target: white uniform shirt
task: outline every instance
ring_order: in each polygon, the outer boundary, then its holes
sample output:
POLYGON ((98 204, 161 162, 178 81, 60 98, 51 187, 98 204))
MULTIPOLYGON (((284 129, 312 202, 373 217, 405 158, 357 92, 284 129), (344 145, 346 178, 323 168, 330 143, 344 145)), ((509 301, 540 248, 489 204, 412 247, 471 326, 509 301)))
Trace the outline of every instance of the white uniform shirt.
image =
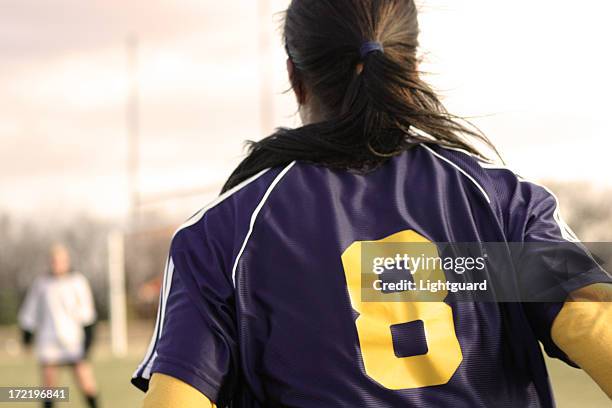
POLYGON ((84 334, 83 327, 94 323, 96 317, 92 294, 87 280, 82 274, 74 272, 62 277, 48 275, 37 278, 29 290, 19 314, 19 323, 22 328, 35 334, 35 348, 37 356, 42 363, 58 364, 75 362, 81 360, 84 354, 84 334))

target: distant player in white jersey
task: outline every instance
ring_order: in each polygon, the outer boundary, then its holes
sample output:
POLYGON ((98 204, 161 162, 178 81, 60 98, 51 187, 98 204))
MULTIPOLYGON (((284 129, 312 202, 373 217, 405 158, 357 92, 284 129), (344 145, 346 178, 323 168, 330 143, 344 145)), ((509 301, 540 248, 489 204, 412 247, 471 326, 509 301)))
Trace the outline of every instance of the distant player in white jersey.
MULTIPOLYGON (((50 272, 38 277, 31 286, 19 313, 19 324, 23 332, 23 342, 29 346, 34 340, 34 348, 41 366, 43 387, 53 387, 57 386, 59 368, 63 366, 72 367, 77 384, 85 396, 89 407, 97 407, 97 387, 91 366, 86 359, 93 337, 93 328, 96 318, 96 314, 91 290, 87 279, 81 274, 72 270, 69 252, 65 246, 57 244, 50 249, 50 272)), ((52 402, 46 400, 43 407, 52 407, 52 402)))

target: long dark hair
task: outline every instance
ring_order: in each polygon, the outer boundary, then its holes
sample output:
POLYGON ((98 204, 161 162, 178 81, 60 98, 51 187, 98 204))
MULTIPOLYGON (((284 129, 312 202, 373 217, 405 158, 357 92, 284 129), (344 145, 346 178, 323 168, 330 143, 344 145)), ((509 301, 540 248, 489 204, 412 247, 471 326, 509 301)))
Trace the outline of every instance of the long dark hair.
POLYGON ((294 66, 292 89, 307 92, 324 114, 324 120, 294 129, 280 128, 273 134, 258 142, 249 142, 249 154, 235 170, 224 186, 225 191, 264 169, 287 164, 295 160, 300 160, 340 169, 368 170, 383 164, 390 158, 422 142, 433 143, 453 148, 459 148, 484 158, 469 140, 480 140, 495 150, 490 141, 474 127, 447 112, 435 93, 419 76, 417 54, 419 27, 414 0, 292 0, 285 14, 284 39, 288 55, 294 66), (381 48, 364 54, 361 49, 365 42, 377 42, 381 48))

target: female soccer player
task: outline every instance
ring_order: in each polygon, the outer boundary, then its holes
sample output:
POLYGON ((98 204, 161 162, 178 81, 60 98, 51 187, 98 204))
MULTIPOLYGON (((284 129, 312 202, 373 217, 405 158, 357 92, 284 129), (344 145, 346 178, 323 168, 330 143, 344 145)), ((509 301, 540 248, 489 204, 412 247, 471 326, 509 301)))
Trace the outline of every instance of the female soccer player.
MULTIPOLYGON (((89 407, 97 407, 96 384, 92 369, 86 359, 93 337, 93 327, 96 317, 92 294, 86 278, 78 272, 72 271, 69 252, 64 245, 56 244, 50 249, 50 272, 36 279, 28 292, 19 314, 19 324, 22 329, 24 344, 29 345, 34 339, 36 352, 42 370, 42 383, 44 387, 57 387, 58 368, 62 366, 72 367, 76 381, 86 398, 89 407)), ((51 401, 45 401, 44 406, 49 408, 53 405, 51 401)))
MULTIPOLYGON (((160 300, 158 320, 149 351, 133 377, 134 384, 146 391, 145 407, 344 407, 550 407, 554 404, 539 343, 543 343, 547 352, 585 370, 612 396, 611 307, 598 300, 610 300, 610 276, 595 263, 560 218, 557 200, 549 191, 485 160, 473 143, 488 140, 445 111, 435 93, 424 83, 418 70, 418 15, 413 0, 293 0, 287 10, 284 30, 288 71, 304 125, 296 129, 283 129, 257 143, 227 181, 222 196, 184 224, 173 238, 160 300), (384 301, 397 295, 384 292, 379 300, 367 301, 361 296, 367 270, 361 265, 367 243, 451 243, 456 242, 522 244, 532 267, 525 268, 508 257, 504 275, 487 275, 505 282, 494 289, 530 295, 529 300, 506 303, 457 301, 457 294, 439 290, 429 302, 384 301), (561 256, 581 268, 559 268, 550 255, 561 248, 561 256)), ((455 279, 450 271, 431 270, 440 281, 455 279)))

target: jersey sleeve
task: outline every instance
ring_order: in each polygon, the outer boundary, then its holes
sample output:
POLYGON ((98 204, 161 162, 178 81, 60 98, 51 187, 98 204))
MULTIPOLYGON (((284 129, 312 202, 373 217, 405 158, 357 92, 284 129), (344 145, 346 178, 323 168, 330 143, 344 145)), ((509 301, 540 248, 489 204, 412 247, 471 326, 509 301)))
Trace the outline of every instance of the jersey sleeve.
POLYGON ((566 299, 571 292, 592 284, 610 282, 610 276, 597 262, 591 253, 579 240, 562 218, 558 200, 554 194, 547 189, 538 185, 524 182, 521 187, 528 192, 526 218, 524 228, 521 276, 522 292, 529 301, 562 300, 566 299))
POLYGON ((180 231, 173 240, 163 283, 156 331, 146 357, 131 382, 146 392, 152 373, 159 373, 175 378, 195 388, 215 403, 225 400, 231 392, 236 374, 237 342, 233 285, 224 267, 222 249, 213 247, 204 228, 193 226, 180 231))
POLYGON ((524 307, 531 326, 547 352, 550 356, 560 358, 571 364, 570 359, 556 346, 551 337, 551 329, 555 319, 572 292, 593 284, 612 282, 610 275, 599 265, 591 254, 562 219, 557 198, 550 190, 532 183, 519 181, 520 195, 514 196, 518 199, 513 222, 520 223, 519 227, 522 232, 522 242, 517 271, 519 275, 519 284, 524 307))
POLYGON ((79 320, 83 326, 89 326, 96 322, 96 313, 94 300, 90 285, 86 277, 80 274, 76 278, 76 293, 79 303, 79 307, 77 311, 79 320))
POLYGON ((143 391, 147 391, 152 373, 157 373, 178 379, 196 389, 218 406, 227 406, 243 387, 238 350, 238 309, 236 300, 235 273, 240 255, 249 237, 255 217, 272 188, 288 170, 289 167, 264 170, 230 190, 224 193, 185 222, 173 238, 160 295, 160 303, 155 331, 144 359, 132 377, 132 383, 143 391))
POLYGON ((36 279, 27 292, 26 296, 19 311, 18 318, 18 322, 21 329, 33 333, 35 332, 39 322, 39 302, 41 298, 40 293, 41 283, 40 279, 36 279))

